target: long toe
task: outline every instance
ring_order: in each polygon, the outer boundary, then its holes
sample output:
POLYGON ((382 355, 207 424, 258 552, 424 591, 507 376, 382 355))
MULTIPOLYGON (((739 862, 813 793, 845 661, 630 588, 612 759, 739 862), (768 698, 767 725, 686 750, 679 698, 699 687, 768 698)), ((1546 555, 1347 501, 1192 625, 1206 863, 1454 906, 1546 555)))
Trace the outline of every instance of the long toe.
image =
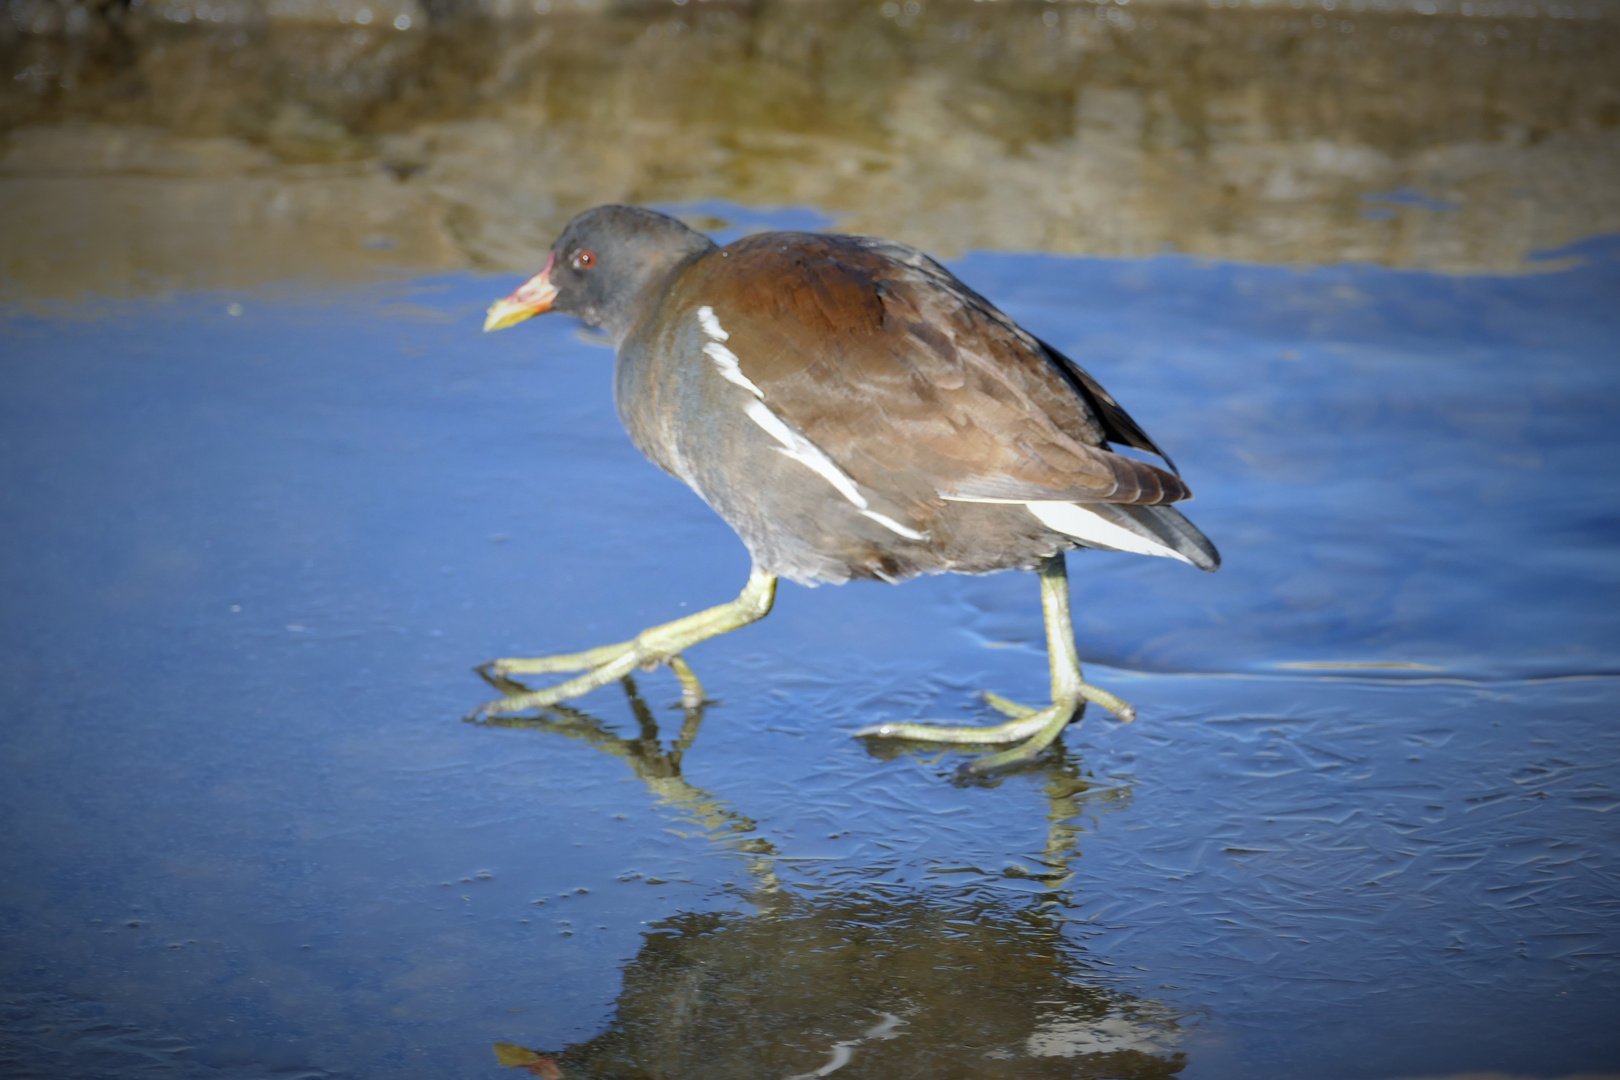
POLYGON ((915 723, 885 723, 869 726, 854 733, 856 737, 892 738, 957 745, 990 745, 1016 743, 1029 738, 1040 731, 1058 705, 1039 712, 1032 710, 1025 716, 1001 725, 982 727, 934 725, 915 723))
POLYGON ((515 675, 547 674, 590 670, 617 659, 635 647, 636 642, 632 640, 599 647, 571 654, 559 654, 536 657, 517 657, 496 659, 479 666, 477 670, 487 678, 515 675))
POLYGON ((507 677, 495 668, 496 661, 492 661, 478 666, 473 670, 490 685, 504 694, 510 696, 526 692, 529 688, 507 677))
POLYGON ((1038 729, 1025 741, 1010 749, 964 764, 960 770, 963 774, 980 776, 1019 766, 1036 760, 1061 734, 1065 727, 1083 711, 1083 706, 1077 710, 1074 706, 1059 703, 1030 717, 1028 722, 1039 721, 1038 729))
POLYGON ((1133 723, 1137 717, 1135 707, 1116 696, 1089 683, 1081 682, 1076 688, 1078 694, 1086 700, 1097 704, 1115 715, 1122 723, 1133 723))
POLYGON ((990 691, 984 691, 982 695, 986 703, 997 712, 1015 719, 1022 719, 1033 715, 1040 710, 1014 702, 990 691))
POLYGON ((496 716, 505 715, 519 710, 507 707, 511 698, 504 698, 481 704, 466 714, 463 718, 465 722, 474 723, 481 723, 496 716))

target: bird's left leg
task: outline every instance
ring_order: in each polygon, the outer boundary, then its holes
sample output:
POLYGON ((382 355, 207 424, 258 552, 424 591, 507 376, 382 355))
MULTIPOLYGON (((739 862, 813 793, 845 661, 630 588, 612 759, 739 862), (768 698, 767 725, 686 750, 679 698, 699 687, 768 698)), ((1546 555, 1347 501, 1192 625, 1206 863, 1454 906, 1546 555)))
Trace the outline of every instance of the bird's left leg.
POLYGON ((620 679, 637 668, 668 664, 683 684, 683 701, 690 707, 702 702, 703 691, 694 674, 679 655, 689 646, 749 624, 769 614, 774 602, 777 578, 756 568, 737 599, 644 631, 631 640, 578 653, 535 658, 500 659, 481 666, 478 670, 501 688, 510 690, 506 697, 481 706, 468 716, 473 719, 553 705, 620 679), (506 677, 518 674, 541 674, 584 670, 584 674, 542 690, 528 691, 506 677))
POLYGON ((941 727, 917 724, 880 724, 858 731, 857 736, 876 736, 958 744, 1019 743, 1015 747, 970 763, 968 772, 985 772, 1032 760, 1054 740, 1088 701, 1095 701, 1127 722, 1134 720, 1134 708, 1108 692, 1085 682, 1074 640, 1064 557, 1061 553, 1042 560, 1039 571, 1051 677, 1052 705, 1038 711, 987 692, 986 701, 999 712, 1012 718, 1007 723, 990 727, 941 727))

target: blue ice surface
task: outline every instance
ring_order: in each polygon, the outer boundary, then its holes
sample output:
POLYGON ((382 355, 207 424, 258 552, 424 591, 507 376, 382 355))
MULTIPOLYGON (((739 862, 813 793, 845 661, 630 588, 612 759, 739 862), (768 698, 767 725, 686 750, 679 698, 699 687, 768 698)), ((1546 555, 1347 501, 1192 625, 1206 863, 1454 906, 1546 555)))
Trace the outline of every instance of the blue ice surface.
MULTIPOLYGON (((1074 920, 1071 938, 1111 983, 1179 1018, 1188 1078, 1357 1078, 1485 1070, 1552 1076, 1613 1066, 1616 989, 1616 496, 1620 243, 1577 244, 1541 274, 1467 278, 1357 266, 1286 268, 1164 257, 1139 261, 973 253, 952 268, 1033 331, 1090 369, 1177 461, 1198 496, 1187 512, 1223 549, 1220 573, 1109 552, 1071 556, 1079 641, 1092 678, 1136 702, 1143 718, 1127 727, 1094 715, 1065 738, 1074 766, 1111 796, 1082 801, 1069 880, 1058 893, 1004 870, 1040 865, 1054 808, 1040 773, 977 788, 950 783, 956 754, 874 759, 848 733, 880 719, 971 719, 978 688, 1038 701, 1046 681, 1035 581, 1025 574, 784 591, 771 618, 690 654, 716 700, 682 766, 687 779, 786 856, 777 871, 790 891, 898 889, 925 905, 991 897, 1074 920)), ((510 282, 460 274, 391 286, 184 294, 134 302, 92 301, 55 317, 12 310, 0 325, 0 589, 0 710, 0 974, 18 1077, 132 1075, 97 1023, 135 1033, 116 1046, 155 1076, 321 1075, 443 1078, 493 1075, 492 1041, 560 1049, 602 1032, 648 926, 686 911, 746 909, 759 872, 670 795, 581 739, 456 722, 490 693, 467 669, 485 658, 597 645, 733 595, 748 570, 742 546, 692 494, 642 461, 616 425, 608 354, 558 318, 483 337, 480 313, 510 282)), ((637 730, 622 694, 608 687, 579 704, 624 735, 637 730)), ((674 685, 662 672, 640 682, 670 736, 674 685)))
POLYGON ((1299 269, 1210 263, 1178 257, 1131 263, 978 254, 955 269, 1037 333, 1091 370, 1179 463, 1196 494, 1184 511, 1221 545, 1227 562, 1216 576, 1192 577, 1170 563, 1108 555, 1074 557, 1083 650, 1110 664, 1144 670, 1259 671, 1290 663, 1401 663, 1479 680, 1620 672, 1620 620, 1597 596, 1615 596, 1620 577, 1614 542, 1620 538, 1620 387, 1614 372, 1620 337, 1612 301, 1620 276, 1612 239, 1570 248, 1584 264, 1573 271, 1513 277, 1454 277, 1353 266, 1299 269))

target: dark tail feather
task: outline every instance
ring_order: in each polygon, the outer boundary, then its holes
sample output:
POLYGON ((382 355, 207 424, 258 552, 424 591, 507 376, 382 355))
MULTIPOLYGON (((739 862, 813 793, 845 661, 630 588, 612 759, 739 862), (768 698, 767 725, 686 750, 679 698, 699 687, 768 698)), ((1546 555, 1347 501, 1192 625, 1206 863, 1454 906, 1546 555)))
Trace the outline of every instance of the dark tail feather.
POLYGON ((1171 548, 1205 571, 1213 571, 1219 568, 1221 559, 1218 549, 1184 516, 1172 506, 1087 503, 1086 508, 1119 526, 1171 548))
POLYGON ((1179 475, 1179 470, 1168 456, 1101 385, 1080 365, 1045 342, 1035 339, 1091 406, 1101 422, 1107 441, 1143 450, 1161 457, 1172 472, 1179 475))

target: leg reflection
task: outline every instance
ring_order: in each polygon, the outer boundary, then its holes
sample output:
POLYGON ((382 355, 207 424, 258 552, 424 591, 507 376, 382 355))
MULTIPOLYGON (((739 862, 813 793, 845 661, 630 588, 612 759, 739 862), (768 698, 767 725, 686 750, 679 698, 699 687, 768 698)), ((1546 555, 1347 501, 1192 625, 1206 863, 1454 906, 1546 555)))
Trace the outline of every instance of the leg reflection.
POLYGON ((759 834, 758 824, 717 797, 686 781, 680 769, 685 753, 694 745, 704 716, 704 704, 682 703, 683 719, 678 735, 665 750, 657 719, 630 676, 621 680, 639 732, 635 738, 620 737, 596 717, 567 705, 548 706, 537 716, 472 716, 467 721, 485 726, 538 730, 584 741, 598 750, 625 762, 663 806, 676 810, 679 820, 697 827, 704 838, 751 859, 748 868, 760 888, 770 890, 777 886, 772 860, 778 853, 773 843, 759 834))

